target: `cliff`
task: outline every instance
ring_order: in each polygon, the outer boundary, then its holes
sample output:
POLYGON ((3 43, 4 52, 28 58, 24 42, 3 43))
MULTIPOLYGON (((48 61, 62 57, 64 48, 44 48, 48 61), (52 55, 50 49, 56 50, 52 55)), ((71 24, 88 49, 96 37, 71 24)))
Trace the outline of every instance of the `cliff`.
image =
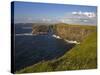
POLYGON ((78 41, 81 41, 87 36, 93 32, 97 31, 96 30, 96 26, 92 26, 82 25, 72 25, 60 23, 61 24, 56 24, 52 26, 54 33, 54 34, 59 36, 64 39, 76 41, 74 40, 78 41))
POLYGON ((49 26, 45 25, 33 25, 32 30, 32 34, 47 34, 49 29, 49 26))

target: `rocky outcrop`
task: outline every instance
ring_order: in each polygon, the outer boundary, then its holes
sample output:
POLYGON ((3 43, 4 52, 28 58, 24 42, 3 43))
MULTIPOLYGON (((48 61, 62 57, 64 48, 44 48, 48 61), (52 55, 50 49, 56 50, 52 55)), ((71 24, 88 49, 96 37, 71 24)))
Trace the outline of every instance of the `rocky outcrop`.
POLYGON ((96 31, 96 26, 92 26, 82 25, 73 25, 63 24, 59 23, 61 24, 57 24, 53 26, 53 28, 54 34, 59 36, 64 39, 76 41, 80 42, 81 40, 82 42, 82 38, 83 39, 91 33, 96 31))
POLYGON ((68 40, 80 42, 87 36, 91 33, 96 31, 96 26, 81 25, 72 25, 61 23, 53 25, 33 25, 32 34, 46 34, 51 31, 53 32, 53 37, 55 37, 59 38, 59 37, 63 39, 68 40))
POLYGON ((32 32, 32 34, 47 34, 48 33, 49 27, 45 25, 33 25, 32 32))

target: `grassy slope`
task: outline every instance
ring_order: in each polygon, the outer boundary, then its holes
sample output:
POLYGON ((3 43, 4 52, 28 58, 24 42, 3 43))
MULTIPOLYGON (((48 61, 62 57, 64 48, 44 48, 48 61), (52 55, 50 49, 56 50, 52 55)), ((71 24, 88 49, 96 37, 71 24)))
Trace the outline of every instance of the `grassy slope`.
POLYGON ((96 57, 97 53, 97 46, 96 48, 97 44, 97 35, 95 31, 94 33, 92 33, 85 38, 81 44, 77 45, 68 52, 66 53, 61 57, 57 59, 54 59, 50 61, 51 60, 47 61, 42 61, 36 64, 23 69, 15 73, 22 73, 35 72, 39 72, 54 71, 68 70, 72 70, 85 69, 93 69, 97 67, 97 55, 96 57))
POLYGON ((75 40, 80 42, 87 36, 91 33, 95 31, 96 30, 96 26, 80 25, 73 25, 69 24, 71 25, 67 24, 61 23, 59 24, 53 25, 53 28, 54 34, 59 35, 61 38, 69 40, 75 40))

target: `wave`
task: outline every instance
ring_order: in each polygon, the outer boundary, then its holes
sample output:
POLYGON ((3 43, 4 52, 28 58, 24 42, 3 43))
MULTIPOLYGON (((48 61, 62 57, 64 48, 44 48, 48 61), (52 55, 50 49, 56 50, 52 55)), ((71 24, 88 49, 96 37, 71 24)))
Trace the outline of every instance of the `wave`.
POLYGON ((61 39, 61 37, 56 35, 52 35, 52 37, 54 37, 58 39, 61 39))
MULTIPOLYGON (((67 43, 78 44, 80 44, 80 42, 75 41, 71 40, 68 40, 64 39, 67 43)), ((59 36, 54 34, 54 35, 51 36, 58 39, 63 39, 59 36)))
POLYGON ((25 33, 21 34, 14 34, 17 36, 34 36, 34 34, 30 33, 25 33))

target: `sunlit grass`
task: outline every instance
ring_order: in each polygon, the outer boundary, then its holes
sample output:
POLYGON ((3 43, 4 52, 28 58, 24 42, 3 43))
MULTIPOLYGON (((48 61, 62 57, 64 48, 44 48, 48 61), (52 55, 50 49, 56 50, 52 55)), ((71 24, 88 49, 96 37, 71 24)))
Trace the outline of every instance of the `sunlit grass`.
POLYGON ((87 29, 93 30, 93 32, 92 32, 82 40, 81 44, 76 45, 76 46, 69 51, 67 52, 61 57, 60 58, 46 61, 42 61, 36 64, 25 68, 21 70, 16 72, 17 73, 24 73, 37 72, 41 72, 56 71, 70 70, 74 70, 87 69, 93 69, 97 68, 97 36, 96 27, 86 26, 82 26, 87 29))

